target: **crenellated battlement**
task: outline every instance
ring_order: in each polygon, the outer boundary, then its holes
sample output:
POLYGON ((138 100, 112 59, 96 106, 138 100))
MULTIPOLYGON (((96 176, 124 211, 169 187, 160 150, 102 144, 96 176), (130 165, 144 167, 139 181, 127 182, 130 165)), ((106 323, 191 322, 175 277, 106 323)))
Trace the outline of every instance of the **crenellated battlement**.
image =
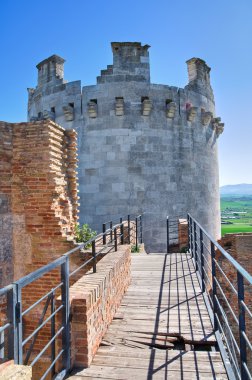
POLYGON ((99 120, 105 116, 126 117, 132 113, 136 115, 138 109, 139 116, 149 117, 158 112, 167 119, 176 123, 180 117, 183 123, 198 124, 205 126, 211 125, 217 136, 223 131, 224 123, 219 126, 212 120, 216 119, 214 108, 214 97, 210 82, 210 69, 203 59, 197 58, 192 58, 187 61, 188 77, 188 84, 183 88, 179 89, 165 85, 154 85, 150 83, 149 45, 143 45, 139 42, 112 42, 111 46, 113 54, 113 64, 101 71, 101 75, 97 79, 97 84, 105 86, 104 91, 114 88, 115 92, 115 97, 109 100, 110 105, 104 106, 103 91, 95 92, 88 100, 85 86, 81 92, 80 81, 67 83, 64 80, 64 66, 65 60, 57 55, 53 55, 38 64, 38 82, 37 87, 28 89, 29 98, 28 103, 28 119, 32 121, 37 120, 50 119, 64 125, 65 128, 77 127, 81 119, 95 119, 99 120), (125 85, 136 82, 139 84, 138 99, 131 92, 123 96, 125 91, 121 85, 122 81, 125 85))

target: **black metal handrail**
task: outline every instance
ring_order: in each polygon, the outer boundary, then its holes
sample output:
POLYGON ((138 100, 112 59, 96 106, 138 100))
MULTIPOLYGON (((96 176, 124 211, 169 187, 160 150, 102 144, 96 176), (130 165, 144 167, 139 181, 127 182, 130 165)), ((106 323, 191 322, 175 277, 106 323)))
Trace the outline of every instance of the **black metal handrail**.
POLYGON ((72 276, 91 263, 95 274, 97 260, 100 255, 114 250, 116 252, 119 244, 130 243, 134 239, 137 244, 139 237, 139 220, 141 221, 140 234, 140 238, 142 242, 142 220, 141 215, 132 220, 129 214, 126 220, 120 217, 120 222, 114 225, 109 220, 109 228, 103 227, 103 232, 70 250, 57 259, 29 274, 0 290, 0 297, 6 297, 6 305, 7 309, 6 318, 6 322, 0 328, 0 358, 14 359, 15 364, 28 364, 33 366, 50 347, 51 351, 51 363, 42 376, 41 380, 45 379, 50 372, 55 377, 55 363, 62 357, 62 370, 55 379, 64 377, 70 369, 70 342, 69 319, 70 312, 69 297, 69 282, 72 276), (56 270, 59 272, 59 282, 51 289, 30 305, 24 310, 22 310, 24 305, 22 291, 25 287, 35 283, 36 280, 42 280, 44 275, 56 270), (43 309, 37 325, 27 337, 23 338, 23 318, 39 304, 43 309), (49 341, 39 353, 31 358, 31 356, 37 337, 41 330, 47 323, 51 323, 51 337, 49 341), (85 249, 91 246, 91 257, 76 268, 70 272, 70 259, 72 255, 85 249), (56 332, 55 316, 61 311, 62 315, 62 323, 56 332), (57 336, 62 338, 62 348, 56 356, 56 352, 55 345, 57 336), (55 299, 60 295, 61 304, 56 308, 55 303, 55 299), (30 345, 26 352, 26 357, 23 359, 24 347, 30 345), (129 241, 125 241, 125 228, 127 231, 129 241), (7 345, 5 343, 5 334, 8 334, 7 345), (135 230, 130 226, 135 224, 135 230))
POLYGON ((252 379, 251 367, 252 359, 252 344, 246 331, 246 318, 252 318, 252 313, 245 299, 245 285, 252 290, 252 276, 227 252, 205 230, 189 213, 188 215, 188 225, 189 249, 194 261, 196 270, 209 313, 214 329, 218 344, 230 379, 238 379, 245 380, 252 379), (228 264, 236 274, 236 279, 235 284, 231 282, 220 262, 216 257, 217 253, 222 260, 224 257, 228 264), (227 284, 233 295, 231 301, 222 284, 227 284), (231 322, 229 316, 233 317, 231 322), (237 329, 233 327, 237 325, 237 329))

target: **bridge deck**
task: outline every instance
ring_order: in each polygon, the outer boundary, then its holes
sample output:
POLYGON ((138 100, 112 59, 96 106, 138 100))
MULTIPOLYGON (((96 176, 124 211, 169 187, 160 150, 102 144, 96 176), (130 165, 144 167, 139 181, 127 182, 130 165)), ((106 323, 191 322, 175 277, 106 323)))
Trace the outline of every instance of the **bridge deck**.
POLYGON ((214 349, 216 342, 210 321, 190 255, 173 253, 169 255, 153 254, 154 255, 132 254, 132 282, 113 321, 108 330, 90 368, 82 370, 75 370, 70 377, 71 380, 102 379, 185 379, 227 379, 226 372, 219 352, 214 349))

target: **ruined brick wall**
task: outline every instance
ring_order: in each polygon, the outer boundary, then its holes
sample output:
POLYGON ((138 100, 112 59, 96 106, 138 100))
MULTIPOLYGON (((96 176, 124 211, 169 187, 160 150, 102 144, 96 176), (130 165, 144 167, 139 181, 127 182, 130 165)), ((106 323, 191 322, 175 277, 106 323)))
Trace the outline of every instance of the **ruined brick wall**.
MULTIPOLYGON (((222 247, 251 275, 252 273, 252 234, 248 233, 243 234, 226 234, 219 242, 222 247)), ((237 296, 233 293, 230 286, 221 273, 217 269, 217 277, 231 306, 234 311, 237 318, 239 317, 237 296)), ((233 266, 217 251, 216 257, 220 266, 228 278, 237 291, 237 273, 233 266)), ((229 323, 232 327, 239 346, 239 340, 238 327, 230 311, 223 300, 222 300, 221 304, 223 307, 229 323)), ((252 286, 248 286, 248 282, 244 281, 244 291, 245 301, 251 312, 252 312, 252 286)), ((246 311, 245 315, 246 321, 246 333, 252 343, 252 320, 246 311)), ((249 367, 252 371, 252 358, 250 350, 247 350, 249 367)), ((221 299, 221 294, 218 295, 221 299)))
POLYGON ((11 208, 11 191, 12 169, 12 142, 13 138, 12 133, 9 132, 9 126, 2 122, 0 125, 0 288, 6 285, 13 280, 13 274, 14 270, 13 265, 13 255, 12 238, 11 240, 13 225, 13 220, 11 208))
POLYGON ((70 248, 73 237, 73 227, 77 220, 77 186, 75 169, 76 165, 76 133, 72 130, 67 131, 51 121, 44 121, 40 122, 11 124, 0 122, 0 158, 1 162, 0 197, 1 209, 0 230, 1 248, 0 259, 5 258, 5 265, 10 267, 0 286, 17 279, 58 257, 70 248))
MULTIPOLYGON (((0 255, 0 263, 3 275, 0 287, 33 271, 57 258, 73 247, 74 227, 78 218, 77 213, 78 205, 76 171, 76 132, 71 130, 66 131, 58 125, 50 121, 12 124, 1 122, 0 127, 1 190, 0 195, 1 204, 0 225, 0 240, 2 248, 0 255)), ((60 270, 55 270, 45 275, 34 283, 25 287, 22 291, 23 309, 25 309, 60 282, 60 270)), ((28 336, 37 326, 45 301, 44 301, 24 318, 24 337, 28 336)), ((50 325, 46 325, 38 336, 33 352, 33 356, 41 350, 50 339, 50 325)), ((34 379, 39 376, 36 370, 40 370, 41 363, 33 368, 34 379)), ((23 347, 25 354, 31 342, 23 347)))

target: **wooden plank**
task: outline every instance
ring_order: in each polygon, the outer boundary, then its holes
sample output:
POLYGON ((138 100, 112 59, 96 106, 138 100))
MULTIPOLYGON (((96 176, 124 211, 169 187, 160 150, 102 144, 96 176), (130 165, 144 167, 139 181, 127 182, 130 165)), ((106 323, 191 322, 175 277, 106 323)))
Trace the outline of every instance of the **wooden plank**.
POLYGON ((167 256, 159 254, 152 255, 140 254, 132 254, 132 280, 112 323, 107 332, 90 368, 78 372, 69 379, 74 380, 103 379, 140 379, 158 379, 208 380, 212 379, 219 380, 227 379, 223 363, 219 352, 201 351, 193 351, 194 345, 204 344, 205 350, 207 345, 216 345, 216 340, 190 255, 186 254, 171 254, 167 256), (177 345, 185 343, 185 350, 176 350, 177 345), (152 346, 160 348, 150 348, 152 346))

